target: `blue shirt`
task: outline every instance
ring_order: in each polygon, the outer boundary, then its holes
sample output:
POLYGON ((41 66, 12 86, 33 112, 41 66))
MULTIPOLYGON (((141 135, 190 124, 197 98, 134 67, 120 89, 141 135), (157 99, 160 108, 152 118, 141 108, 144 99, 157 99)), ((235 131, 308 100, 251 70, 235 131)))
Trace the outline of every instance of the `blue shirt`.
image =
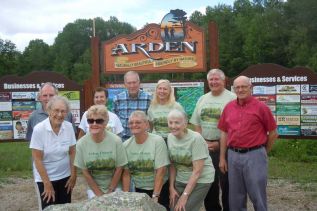
POLYGON ((122 137, 125 139, 130 137, 131 135, 130 129, 129 129, 128 125, 128 121, 129 117, 133 111, 139 110, 144 111, 146 114, 148 109, 149 108, 152 97, 150 94, 142 90, 139 90, 138 95, 136 98, 131 98, 129 95, 127 90, 126 90, 113 97, 113 111, 119 118, 121 122, 124 129, 122 133, 122 137))

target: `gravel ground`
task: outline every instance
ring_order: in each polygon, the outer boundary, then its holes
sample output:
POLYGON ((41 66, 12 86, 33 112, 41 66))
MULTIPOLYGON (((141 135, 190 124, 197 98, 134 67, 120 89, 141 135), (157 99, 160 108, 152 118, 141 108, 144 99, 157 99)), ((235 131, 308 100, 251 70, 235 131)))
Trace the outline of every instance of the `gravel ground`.
MULTIPOLYGON (((298 184, 294 184, 281 180, 270 180, 268 186, 268 202, 269 210, 274 211, 298 211, 307 210, 317 211, 317 193, 311 190, 316 190, 317 184, 309 184, 304 187, 300 188, 298 184), (314 186, 314 188, 310 187, 314 186)), ((22 211, 38 210, 37 201, 34 185, 32 179, 10 179, 5 182, 0 183, 0 211, 22 211)), ((77 182, 76 186, 73 193, 73 202, 80 201, 86 199, 85 189, 86 185, 82 177, 80 177, 77 182)), ((254 210, 249 202, 248 206, 250 210, 254 210)))

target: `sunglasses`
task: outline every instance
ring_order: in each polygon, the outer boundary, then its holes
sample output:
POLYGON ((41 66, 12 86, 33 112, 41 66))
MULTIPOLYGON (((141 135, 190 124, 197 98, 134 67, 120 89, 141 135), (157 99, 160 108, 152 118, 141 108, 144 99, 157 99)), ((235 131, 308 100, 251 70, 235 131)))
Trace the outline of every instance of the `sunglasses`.
POLYGON ((87 119, 88 124, 94 124, 94 122, 97 124, 102 124, 106 121, 103 119, 87 119))

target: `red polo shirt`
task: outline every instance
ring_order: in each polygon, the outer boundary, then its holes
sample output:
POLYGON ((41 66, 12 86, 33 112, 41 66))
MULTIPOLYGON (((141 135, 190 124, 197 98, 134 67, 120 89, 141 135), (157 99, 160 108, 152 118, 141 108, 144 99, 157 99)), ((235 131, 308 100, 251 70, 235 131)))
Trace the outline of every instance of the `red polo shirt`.
POLYGON ((231 147, 244 148, 249 148, 264 144, 267 142, 267 133, 276 129, 277 126, 271 111, 265 104, 250 96, 243 105, 238 104, 237 100, 232 101, 226 105, 223 111, 218 124, 218 128, 223 131, 227 133, 227 145, 231 147))

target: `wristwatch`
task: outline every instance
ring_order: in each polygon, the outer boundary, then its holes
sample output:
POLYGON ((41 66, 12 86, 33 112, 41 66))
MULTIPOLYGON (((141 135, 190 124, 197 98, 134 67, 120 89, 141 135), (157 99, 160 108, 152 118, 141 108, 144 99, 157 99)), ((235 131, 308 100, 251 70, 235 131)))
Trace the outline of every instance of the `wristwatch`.
POLYGON ((185 196, 189 196, 189 193, 185 192, 183 192, 184 197, 185 196))
POLYGON ((154 193, 153 191, 152 198, 158 198, 160 196, 159 193, 154 193))

